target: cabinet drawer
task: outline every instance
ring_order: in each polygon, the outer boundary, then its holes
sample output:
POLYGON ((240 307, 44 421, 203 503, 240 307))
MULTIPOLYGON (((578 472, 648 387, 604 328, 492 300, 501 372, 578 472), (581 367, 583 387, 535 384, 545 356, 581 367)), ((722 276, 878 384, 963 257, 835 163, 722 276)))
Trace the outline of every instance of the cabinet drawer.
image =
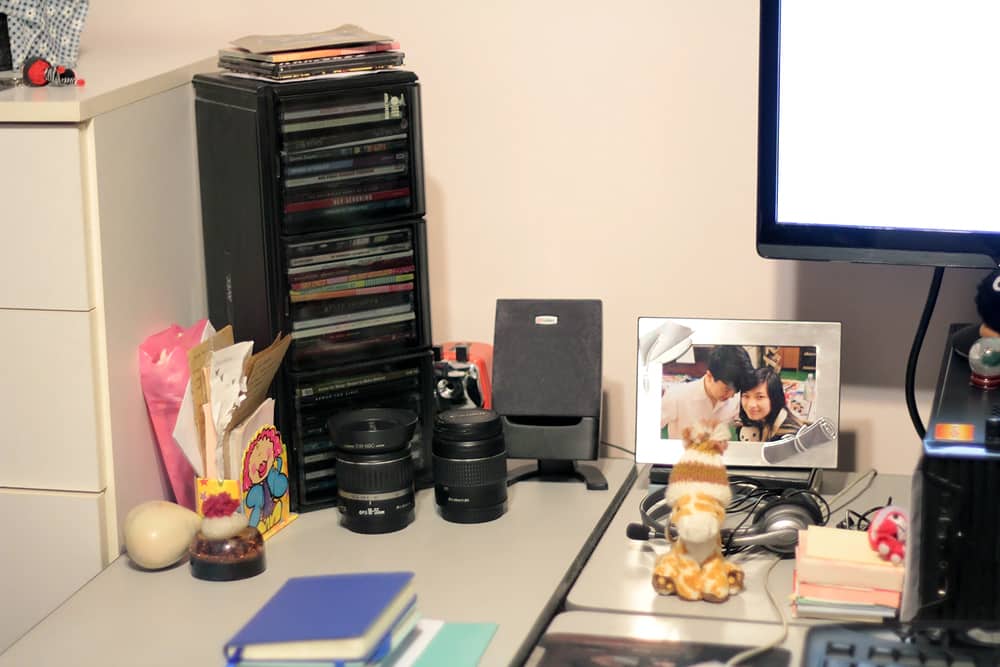
POLYGON ((0 579, 0 599, 7 601, 0 608, 0 653, 101 570, 105 564, 102 546, 102 517, 104 494, 80 494, 41 492, 0 489, 0 514, 4 517, 6 534, 11 537, 8 548, 0 549, 0 568, 6 575, 0 579))
POLYGON ((0 179, 0 201, 3 207, 4 245, 9 249, 0 265, 0 308, 17 308, 85 310, 93 306, 89 287, 87 265, 87 240, 84 223, 84 213, 80 130, 74 125, 43 126, 0 124, 0 154, 8 171, 17 177, 0 179))
POLYGON ((6 436, 0 445, 4 465, 0 467, 0 487, 94 491, 103 490, 99 456, 94 361, 93 328, 96 312, 0 310, 0 340, 6 353, 5 370, 0 381, 0 405, 4 406, 6 436))

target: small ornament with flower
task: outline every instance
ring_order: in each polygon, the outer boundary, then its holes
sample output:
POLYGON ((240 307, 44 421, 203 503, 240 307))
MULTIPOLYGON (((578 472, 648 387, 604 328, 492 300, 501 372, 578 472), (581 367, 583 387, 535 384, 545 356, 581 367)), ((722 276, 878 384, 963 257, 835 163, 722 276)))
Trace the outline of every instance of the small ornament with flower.
POLYGON ((247 515, 239 511, 240 501, 227 493, 222 492, 209 495, 202 504, 202 523, 189 548, 192 575, 196 578, 217 581, 226 581, 249 578, 265 570, 264 541, 260 532, 256 527, 248 525, 247 515))

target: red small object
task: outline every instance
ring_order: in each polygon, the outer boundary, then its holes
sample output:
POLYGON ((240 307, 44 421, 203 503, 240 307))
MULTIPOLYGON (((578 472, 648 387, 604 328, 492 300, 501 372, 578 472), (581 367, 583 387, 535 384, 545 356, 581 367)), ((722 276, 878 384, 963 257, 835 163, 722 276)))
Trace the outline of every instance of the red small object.
POLYGON ((39 87, 51 84, 59 86, 68 85, 83 85, 83 80, 77 80, 73 70, 64 66, 55 66, 43 58, 35 57, 26 60, 22 69, 23 78, 26 85, 39 87))
POLYGON ((482 409, 492 409, 492 386, 491 382, 492 374, 493 346, 487 343, 475 342, 446 342, 440 344, 442 360, 472 365, 478 369, 477 378, 482 400, 482 409))
POLYGON ((871 548, 877 552, 882 559, 898 564, 902 562, 905 556, 905 548, 908 519, 906 512, 900 507, 891 505, 883 508, 876 513, 872 519, 868 529, 868 537, 871 548))

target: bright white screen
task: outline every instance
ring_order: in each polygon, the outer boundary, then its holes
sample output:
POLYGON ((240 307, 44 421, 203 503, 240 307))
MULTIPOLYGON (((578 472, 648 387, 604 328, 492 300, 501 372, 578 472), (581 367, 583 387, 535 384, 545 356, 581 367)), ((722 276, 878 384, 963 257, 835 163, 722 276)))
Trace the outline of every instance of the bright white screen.
POLYGON ((993 0, 959 0, 947 3, 907 0, 785 0, 781 5, 780 86, 777 220, 784 222, 888 228, 981 231, 1000 231, 1000 87, 997 83, 1000 70, 1000 3, 993 0))

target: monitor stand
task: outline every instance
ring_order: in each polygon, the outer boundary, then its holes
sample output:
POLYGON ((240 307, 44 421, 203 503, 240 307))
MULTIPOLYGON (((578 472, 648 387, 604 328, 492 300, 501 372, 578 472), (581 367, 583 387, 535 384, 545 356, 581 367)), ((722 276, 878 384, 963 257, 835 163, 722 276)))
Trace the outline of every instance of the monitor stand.
POLYGON ((547 460, 541 459, 537 461, 537 467, 529 466, 512 470, 508 473, 507 482, 508 487, 517 482, 529 479, 537 479, 544 481, 564 482, 581 481, 585 483, 587 490, 608 490, 608 483, 604 475, 598 468, 584 464, 578 465, 576 461, 568 460, 547 460))
MULTIPOLYGON (((766 488, 775 489, 784 489, 789 488, 818 490, 821 482, 822 469, 802 469, 770 467, 746 468, 731 467, 726 469, 731 479, 735 477, 748 478, 766 488)), ((668 483, 671 466, 667 465, 654 464, 650 471, 650 483, 664 485, 668 483)))

